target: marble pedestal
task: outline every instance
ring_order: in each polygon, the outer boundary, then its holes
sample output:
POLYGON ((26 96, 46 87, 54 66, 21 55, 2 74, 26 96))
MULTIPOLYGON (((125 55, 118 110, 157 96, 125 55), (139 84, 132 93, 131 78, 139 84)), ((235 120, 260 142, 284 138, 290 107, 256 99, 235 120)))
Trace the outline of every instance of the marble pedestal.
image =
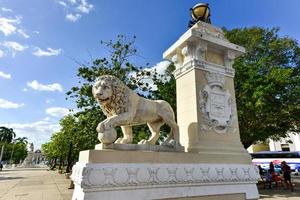
MULTIPOLYGON (((71 177, 75 184, 75 188, 72 200, 95 200, 103 199, 107 200, 124 199, 136 200, 157 199, 228 199, 232 200, 237 199, 258 199, 256 184, 258 177, 257 168, 249 164, 243 164, 247 158, 241 157, 239 163, 231 164, 222 163, 222 155, 211 156, 197 153, 187 153, 132 151, 94 150, 81 151, 79 160, 73 168, 71 177)), ((230 163, 230 155, 225 161, 230 163)), ((236 161, 236 158, 231 158, 236 161)))

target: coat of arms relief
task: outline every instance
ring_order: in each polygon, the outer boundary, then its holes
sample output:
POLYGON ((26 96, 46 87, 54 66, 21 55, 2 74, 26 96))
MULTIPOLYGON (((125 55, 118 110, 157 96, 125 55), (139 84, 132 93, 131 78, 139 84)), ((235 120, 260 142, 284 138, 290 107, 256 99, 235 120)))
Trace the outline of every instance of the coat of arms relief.
POLYGON ((205 130, 213 129, 216 133, 226 133, 230 124, 232 120, 233 114, 232 110, 233 108, 232 103, 232 99, 229 91, 224 89, 225 77, 223 74, 212 72, 206 72, 206 78, 208 83, 200 93, 200 108, 203 115, 203 121, 201 124, 201 128, 205 130))

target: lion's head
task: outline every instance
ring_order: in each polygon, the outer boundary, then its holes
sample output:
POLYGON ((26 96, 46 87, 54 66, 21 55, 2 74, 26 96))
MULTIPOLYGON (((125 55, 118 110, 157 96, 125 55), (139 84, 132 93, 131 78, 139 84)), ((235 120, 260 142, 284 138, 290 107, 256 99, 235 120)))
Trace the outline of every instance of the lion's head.
POLYGON ((125 95, 126 90, 126 86, 117 78, 115 76, 109 75, 105 75, 98 77, 95 82, 92 89, 93 95, 99 104, 103 112, 106 116, 110 116, 115 115, 122 113, 126 111, 127 104, 126 93, 125 95))

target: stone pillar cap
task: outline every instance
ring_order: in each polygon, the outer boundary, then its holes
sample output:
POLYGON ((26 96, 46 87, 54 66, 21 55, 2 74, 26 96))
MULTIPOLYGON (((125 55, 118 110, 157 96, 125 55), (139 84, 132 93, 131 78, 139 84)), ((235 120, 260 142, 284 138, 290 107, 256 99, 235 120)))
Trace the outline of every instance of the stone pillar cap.
POLYGON ((176 54, 178 48, 181 49, 185 46, 187 42, 192 42, 201 41, 201 40, 207 43, 215 46, 220 49, 227 50, 231 50, 235 52, 236 57, 244 53, 245 53, 245 48, 241 46, 231 43, 225 38, 224 33, 221 29, 210 24, 203 22, 199 21, 192 27, 188 30, 169 48, 163 53, 163 59, 169 59, 175 54, 176 54))

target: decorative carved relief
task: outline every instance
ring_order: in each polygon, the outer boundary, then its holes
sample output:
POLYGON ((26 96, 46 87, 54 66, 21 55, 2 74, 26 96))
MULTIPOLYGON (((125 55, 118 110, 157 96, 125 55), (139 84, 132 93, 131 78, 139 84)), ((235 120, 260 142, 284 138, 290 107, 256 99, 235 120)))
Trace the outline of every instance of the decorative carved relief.
POLYGON ((114 168, 105 168, 104 167, 103 172, 105 178, 104 181, 104 185, 108 185, 106 186, 112 185, 116 185, 114 178, 115 172, 116 174, 116 169, 114 168))
POLYGON ((202 42, 199 44, 198 45, 196 49, 196 58, 200 60, 205 60, 207 48, 207 44, 203 42, 202 42))
POLYGON ((127 169, 128 177, 127 184, 130 185, 136 185, 138 184, 137 175, 137 174, 139 170, 139 168, 127 168, 126 171, 127 169))
POLYGON ((194 168, 184 168, 186 175, 186 182, 193 182, 194 178, 193 177, 194 168))
POLYGON ((239 179, 237 175, 237 172, 238 168, 229 168, 231 175, 230 179, 228 180, 234 181, 238 181, 239 179))
POLYGON ((225 38, 224 33, 220 28, 212 26, 206 23, 199 21, 198 23, 197 21, 197 26, 195 26, 195 30, 202 34, 205 34, 222 40, 229 41, 225 38))
POLYGON ((95 190, 108 190, 120 190, 120 188, 124 187, 128 188, 137 186, 142 188, 147 186, 154 187, 164 187, 167 185, 175 185, 177 184, 181 186, 190 184, 195 185, 215 184, 242 183, 256 183, 259 177, 258 172, 255 166, 247 165, 237 165, 231 166, 219 164, 161 164, 158 166, 154 166, 151 164, 141 164, 143 165, 135 164, 122 164, 116 165, 115 163, 112 169, 111 163, 103 164, 93 164, 86 166, 77 163, 73 168, 72 175, 71 177, 75 184, 83 189, 87 188, 95 190), (104 177, 103 182, 94 177, 91 176, 104 177), (197 178, 192 175, 195 173, 200 173, 200 174, 197 178))
POLYGON ((210 168, 200 168, 200 170, 202 174, 202 178, 203 182, 209 182, 210 180, 209 174, 210 168))
POLYGON ((167 168, 168 176, 168 182, 170 183, 174 183, 178 182, 177 177, 176 179, 176 174, 177 168, 167 168))
POLYGON ((244 175, 243 179, 248 180, 252 179, 250 177, 250 168, 243 168, 244 175))
POLYGON ((236 55, 235 52, 234 52, 231 50, 227 50, 227 51, 224 57, 225 65, 225 67, 230 68, 232 68, 232 66, 234 62, 235 56, 236 55))
POLYGON ((193 57, 194 48, 192 44, 191 43, 187 43, 185 47, 182 48, 181 53, 183 57, 183 63, 185 63, 192 59, 193 57))
POLYGON ((207 130, 212 129, 218 133, 225 133, 227 130, 232 119, 233 114, 232 113, 232 99, 229 91, 224 89, 225 76, 223 74, 212 72, 207 72, 206 75, 207 81, 208 83, 202 91, 200 91, 200 108, 203 115, 202 129, 207 130))
POLYGON ((224 174, 223 176, 224 172, 224 168, 216 168, 217 176, 216 181, 218 182, 222 182, 224 179, 224 174))
POLYGON ((157 175, 159 168, 158 168, 150 167, 152 168, 147 168, 149 175, 149 180, 148 178, 149 183, 154 184, 160 183, 159 182, 159 181, 157 177, 157 175))

